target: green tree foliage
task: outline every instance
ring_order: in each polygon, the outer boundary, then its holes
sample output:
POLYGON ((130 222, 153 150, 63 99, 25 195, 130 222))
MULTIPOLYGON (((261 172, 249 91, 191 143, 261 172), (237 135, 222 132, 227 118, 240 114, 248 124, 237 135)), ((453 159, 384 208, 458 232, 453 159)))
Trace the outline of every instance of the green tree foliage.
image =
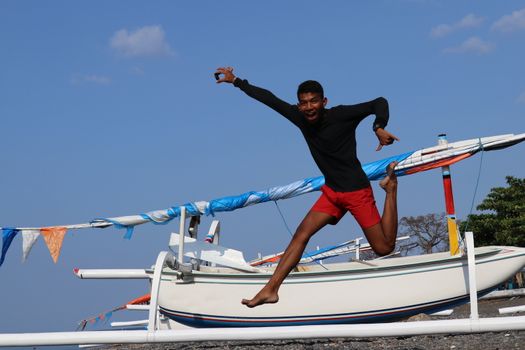
POLYGON ((469 215, 467 220, 460 225, 461 233, 467 230, 474 232, 475 242, 476 246, 489 245, 498 245, 525 246, 525 179, 521 179, 510 176, 506 176, 506 181, 509 187, 500 187, 492 188, 490 192, 484 200, 477 206, 477 210, 490 212, 476 215, 469 215))

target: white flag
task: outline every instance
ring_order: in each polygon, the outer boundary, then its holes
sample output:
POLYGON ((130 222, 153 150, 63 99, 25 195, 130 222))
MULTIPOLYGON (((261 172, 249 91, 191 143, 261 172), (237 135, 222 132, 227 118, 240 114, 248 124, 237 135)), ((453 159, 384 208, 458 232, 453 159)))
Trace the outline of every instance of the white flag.
POLYGON ((22 261, 25 262, 34 244, 40 235, 40 231, 38 230, 21 230, 21 231, 23 238, 23 254, 22 261))

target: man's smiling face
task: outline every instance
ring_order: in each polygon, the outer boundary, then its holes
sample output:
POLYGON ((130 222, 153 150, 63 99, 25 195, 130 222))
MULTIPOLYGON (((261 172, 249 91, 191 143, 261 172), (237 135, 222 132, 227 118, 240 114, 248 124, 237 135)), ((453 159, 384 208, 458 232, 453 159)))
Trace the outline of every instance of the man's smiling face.
POLYGON ((323 115, 324 109, 327 103, 327 99, 319 93, 308 92, 299 94, 299 99, 298 106, 299 110, 303 115, 307 122, 311 124, 315 124, 321 117, 323 115))

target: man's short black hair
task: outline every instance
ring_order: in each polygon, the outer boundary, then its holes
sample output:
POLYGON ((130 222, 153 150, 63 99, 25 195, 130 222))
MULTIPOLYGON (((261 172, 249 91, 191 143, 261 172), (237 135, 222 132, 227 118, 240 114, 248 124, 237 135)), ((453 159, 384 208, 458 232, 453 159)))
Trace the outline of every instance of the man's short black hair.
POLYGON ((324 99, 324 91, 322 86, 319 82, 312 80, 308 80, 303 82, 298 86, 298 88, 297 93, 298 99, 300 94, 307 93, 319 93, 324 99))

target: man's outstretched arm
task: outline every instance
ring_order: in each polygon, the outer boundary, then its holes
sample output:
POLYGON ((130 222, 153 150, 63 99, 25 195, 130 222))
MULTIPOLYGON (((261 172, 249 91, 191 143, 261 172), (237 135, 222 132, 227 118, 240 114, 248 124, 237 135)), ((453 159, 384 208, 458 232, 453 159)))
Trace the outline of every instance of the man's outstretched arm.
POLYGON ((221 67, 216 69, 215 75, 217 79, 217 83, 230 83, 239 88, 249 96, 263 103, 293 122, 294 116, 297 112, 297 107, 286 102, 280 99, 268 90, 249 84, 247 80, 240 79, 233 74, 233 67, 221 67))

